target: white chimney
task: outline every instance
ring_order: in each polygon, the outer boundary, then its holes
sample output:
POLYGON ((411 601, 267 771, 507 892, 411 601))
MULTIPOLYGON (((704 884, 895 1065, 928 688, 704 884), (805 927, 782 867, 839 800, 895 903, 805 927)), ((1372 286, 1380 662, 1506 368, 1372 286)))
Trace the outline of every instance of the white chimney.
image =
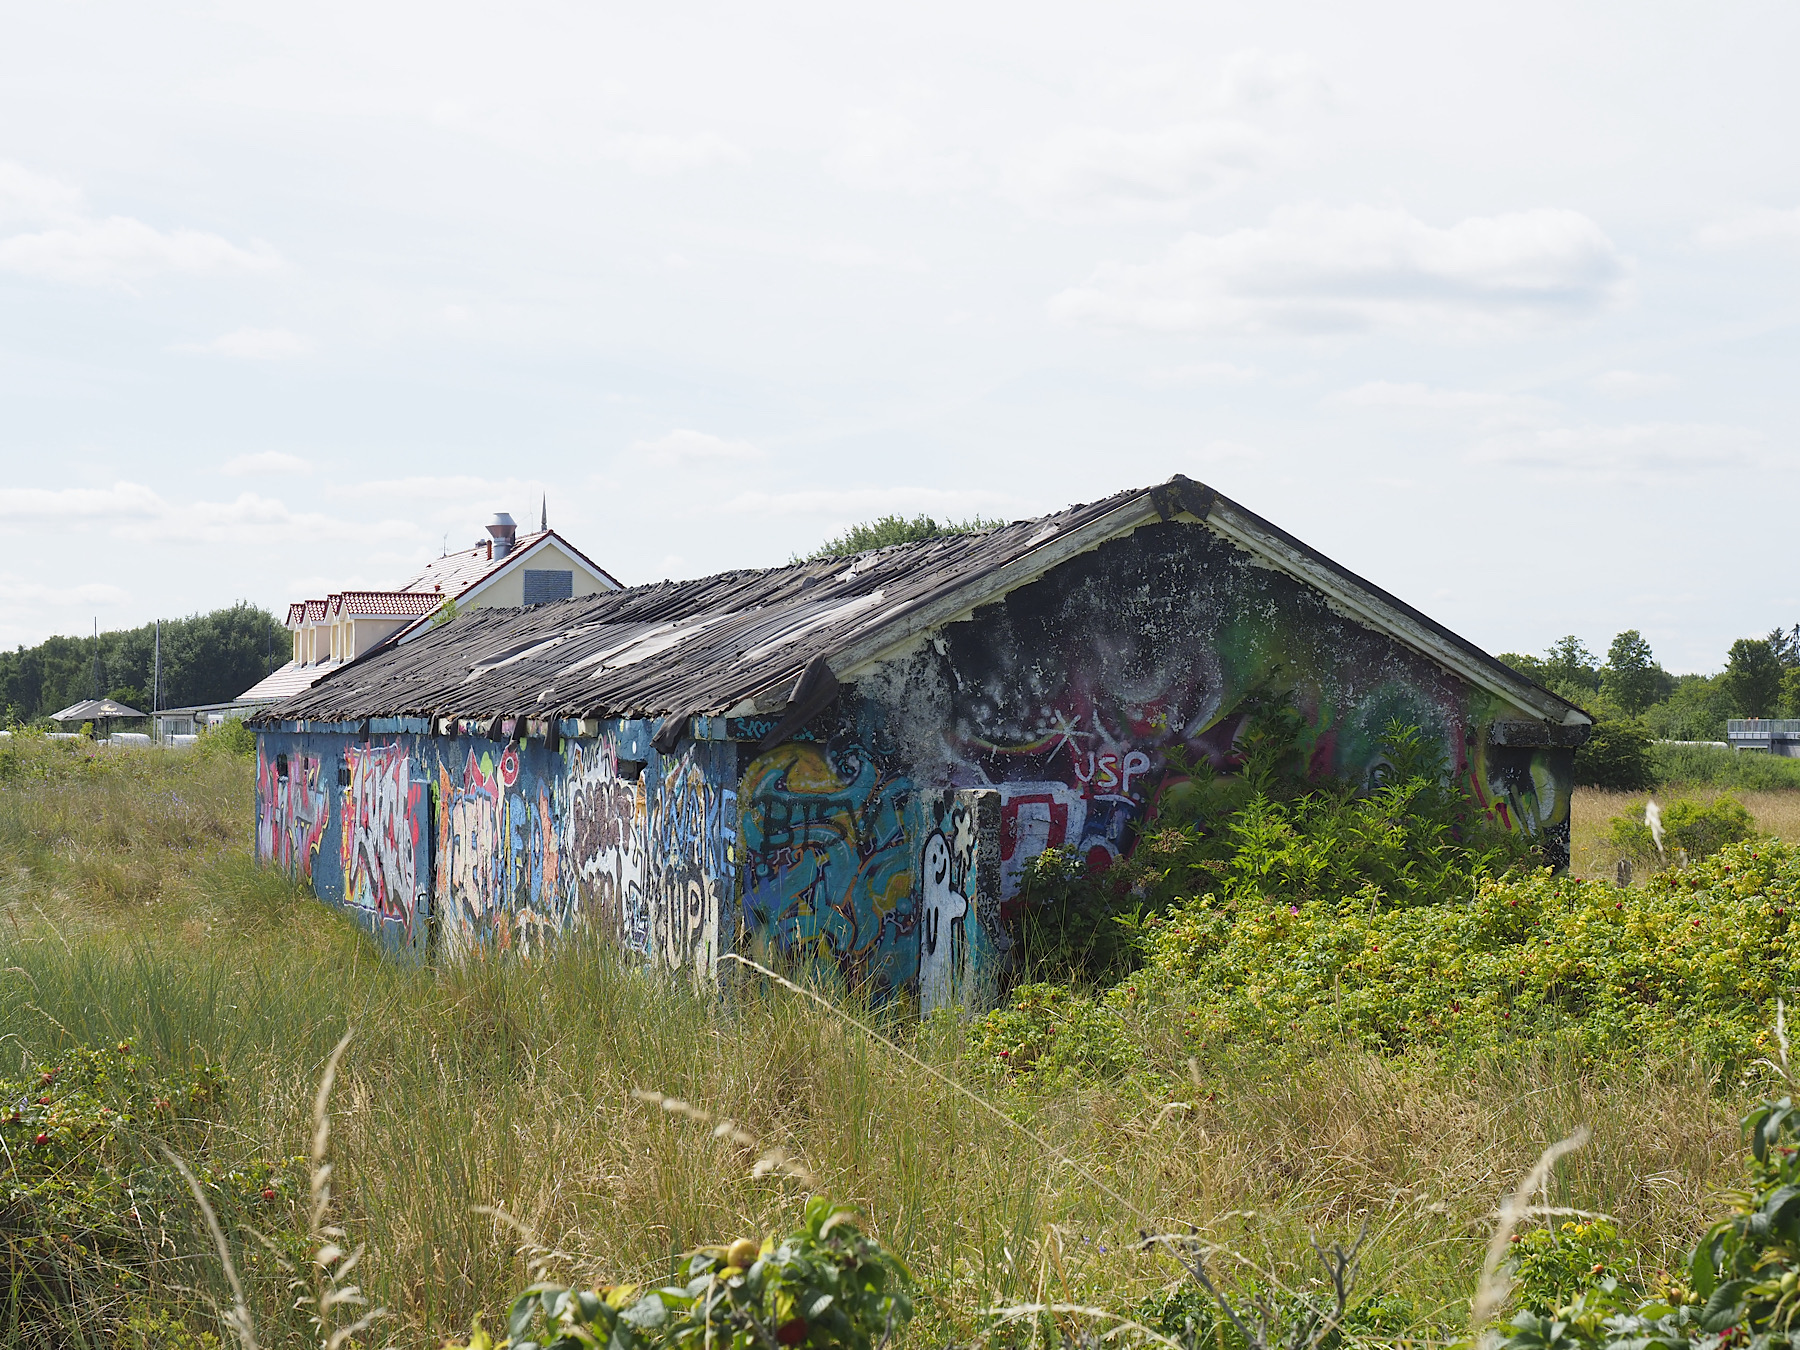
POLYGON ((491 556, 497 560, 505 557, 513 550, 516 538, 516 524, 508 512, 498 512, 486 528, 492 539, 492 547, 491 556))

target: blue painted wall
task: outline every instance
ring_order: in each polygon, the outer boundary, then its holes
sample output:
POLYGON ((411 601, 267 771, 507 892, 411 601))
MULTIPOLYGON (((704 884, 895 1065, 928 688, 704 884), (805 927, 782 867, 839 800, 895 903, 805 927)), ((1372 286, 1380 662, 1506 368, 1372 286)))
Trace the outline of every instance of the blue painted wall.
POLYGON ((435 736, 420 722, 354 728, 265 730, 258 735, 256 856, 310 882, 320 897, 345 907, 392 944, 419 949, 436 942, 452 953, 486 945, 530 950, 578 922, 593 922, 662 964, 710 972, 738 925, 732 860, 738 824, 735 745, 717 742, 689 743, 671 757, 655 752, 646 722, 609 722, 592 737, 496 741, 480 735, 435 736))

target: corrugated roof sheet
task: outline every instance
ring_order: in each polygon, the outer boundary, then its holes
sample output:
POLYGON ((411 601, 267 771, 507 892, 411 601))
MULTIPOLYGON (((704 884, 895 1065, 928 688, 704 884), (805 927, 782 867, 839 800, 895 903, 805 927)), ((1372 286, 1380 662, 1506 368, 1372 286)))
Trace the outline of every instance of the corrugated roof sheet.
POLYGON ((277 669, 238 697, 234 703, 277 701, 288 698, 308 688, 325 675, 339 668, 343 662, 328 662, 303 665, 290 661, 277 669))
POLYGON ((470 610, 402 645, 389 644, 343 666, 305 692, 264 711, 257 720, 355 721, 371 717, 647 717, 725 713, 752 698, 789 689, 812 657, 823 656, 840 676, 920 628, 944 622, 1109 537, 1182 510, 1204 518, 1216 500, 1341 579, 1424 628, 1510 688, 1538 688, 1472 645, 1201 485, 1178 477, 1156 488, 1135 490, 1034 520, 860 555, 646 586, 527 608, 470 610))

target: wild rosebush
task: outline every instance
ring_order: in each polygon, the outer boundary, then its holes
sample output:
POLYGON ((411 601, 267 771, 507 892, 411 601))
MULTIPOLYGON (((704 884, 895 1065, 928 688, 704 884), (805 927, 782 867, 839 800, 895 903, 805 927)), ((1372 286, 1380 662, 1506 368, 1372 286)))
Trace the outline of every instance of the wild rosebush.
POLYGON ((1556 1306, 1528 1306, 1514 1317, 1502 1350, 1647 1350, 1651 1347, 1763 1348, 1790 1347, 1800 1338, 1800 1115, 1789 1098, 1764 1103, 1744 1119, 1752 1151, 1745 1189, 1732 1197, 1731 1214, 1703 1233, 1678 1278, 1667 1281, 1654 1300, 1639 1303, 1617 1279, 1599 1273, 1591 1286, 1556 1306))
POLYGON ((209 1164, 206 1136, 228 1089, 223 1075, 207 1064, 179 1074, 161 1074, 128 1042, 109 1048, 77 1048, 0 1083, 0 1160, 6 1171, 0 1202, 0 1327, 10 1344, 64 1344, 77 1337, 128 1339, 129 1323, 142 1323, 155 1272, 165 1281, 173 1268, 187 1263, 186 1282, 203 1284, 203 1266, 187 1253, 207 1250, 194 1239, 200 1222, 187 1186, 160 1146, 166 1146, 189 1158, 216 1211, 227 1219, 253 1215, 280 1244, 281 1221, 304 1191, 304 1179, 280 1163, 225 1171, 209 1164), (172 1234, 181 1237, 180 1255, 171 1251, 172 1234))
POLYGON ((1547 1314, 1605 1279, 1621 1280, 1625 1258, 1624 1244, 1616 1227, 1607 1219, 1571 1220, 1514 1235, 1509 1262, 1515 1300, 1526 1310, 1547 1314))
POLYGON ((1448 896, 1466 896, 1478 879, 1519 864, 1529 852, 1521 838, 1497 828, 1453 780, 1440 747, 1413 727, 1393 721, 1382 736, 1382 781, 1373 786, 1308 779, 1301 744, 1304 723, 1283 701, 1257 714, 1240 743, 1243 761, 1235 773, 1219 774, 1206 764, 1177 764, 1183 777, 1162 792, 1155 821, 1129 859, 1095 877, 1067 850, 1047 850, 1027 868, 1022 885, 1021 955, 1026 979, 1117 980, 1141 962, 1145 926, 1201 893, 1225 902, 1305 904, 1352 894, 1379 893, 1381 907, 1435 904, 1448 896))
MULTIPOLYGON (((1100 997, 1100 1008, 1173 1007, 1194 1047, 1223 1043, 1272 1046, 1348 1040, 1384 1052, 1424 1044, 1452 1054, 1476 1054, 1541 1038, 1559 1038, 1584 1053, 1669 1051, 1735 1067, 1764 1052, 1775 998, 1790 982, 1793 916, 1800 893, 1800 849, 1774 841, 1732 844, 1708 860, 1625 889, 1541 870, 1513 878, 1481 880, 1459 901, 1396 906, 1372 883, 1346 895, 1297 901, 1243 890, 1198 895, 1145 927, 1145 966, 1100 997)), ((971 1052, 1014 1071, 1080 1057, 1056 1042, 1060 1028, 1087 1027, 1092 1016, 1066 1000, 1054 1020, 1021 1018, 1018 1006, 979 1018, 971 1052)))
POLYGON ((520 1295, 510 1310, 506 1336, 496 1342, 477 1324, 467 1344, 445 1350, 588 1350, 601 1345, 613 1350, 768 1350, 772 1347, 803 1347, 807 1350, 872 1350, 889 1344, 912 1317, 911 1275, 899 1260, 856 1228, 849 1211, 817 1196, 808 1202, 800 1230, 786 1238, 742 1239, 693 1254, 683 1283, 645 1290, 629 1284, 582 1291, 552 1284, 535 1285, 520 1295))
POLYGON ((1610 827, 1610 843, 1621 856, 1651 867, 1671 865, 1684 858, 1691 862, 1710 858, 1728 844, 1754 839, 1757 833, 1752 815, 1735 797, 1725 795, 1708 804, 1681 798, 1662 810, 1663 840, 1659 850, 1642 809, 1614 818, 1610 827))

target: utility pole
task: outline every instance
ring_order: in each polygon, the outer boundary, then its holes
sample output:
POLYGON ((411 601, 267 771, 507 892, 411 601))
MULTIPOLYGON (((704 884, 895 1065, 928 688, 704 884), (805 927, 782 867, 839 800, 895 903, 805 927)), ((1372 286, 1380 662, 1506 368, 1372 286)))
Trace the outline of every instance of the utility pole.
POLYGON ((93 638, 93 697, 96 701, 101 698, 100 685, 100 658, 98 642, 97 615, 94 619, 93 638))
POLYGON ((160 619, 156 619, 155 625, 152 702, 153 726, 155 726, 154 715, 160 708, 160 619))

